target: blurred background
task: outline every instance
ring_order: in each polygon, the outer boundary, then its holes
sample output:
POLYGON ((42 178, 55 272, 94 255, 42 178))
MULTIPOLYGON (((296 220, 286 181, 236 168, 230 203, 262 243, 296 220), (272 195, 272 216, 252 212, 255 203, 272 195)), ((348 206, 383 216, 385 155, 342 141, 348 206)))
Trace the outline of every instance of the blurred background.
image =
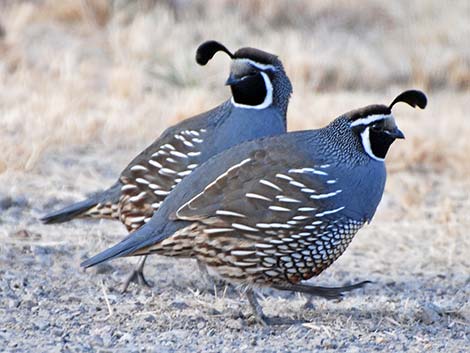
POLYGON ((461 167, 470 151, 469 142, 470 125, 464 115, 470 87, 470 3, 465 0, 445 4, 438 0, 398 1, 365 0, 360 2, 343 0, 336 1, 190 0, 66 0, 62 1, 44 0, 20 1, 0 0, 0 173, 10 170, 35 170, 45 154, 50 156, 71 148, 107 149, 109 153, 122 149, 128 159, 154 139, 164 127, 219 104, 230 92, 223 84, 228 72, 228 58, 220 54, 206 67, 199 67, 194 60, 195 49, 204 40, 216 38, 232 50, 245 46, 255 46, 279 55, 294 85, 294 94, 289 111, 290 130, 318 127, 344 111, 370 103, 388 103, 401 89, 413 87, 425 90, 430 96, 429 110, 418 115, 403 109, 405 117, 398 115, 399 122, 411 139, 395 149, 400 158, 391 158, 393 163, 425 163, 427 167, 461 167))

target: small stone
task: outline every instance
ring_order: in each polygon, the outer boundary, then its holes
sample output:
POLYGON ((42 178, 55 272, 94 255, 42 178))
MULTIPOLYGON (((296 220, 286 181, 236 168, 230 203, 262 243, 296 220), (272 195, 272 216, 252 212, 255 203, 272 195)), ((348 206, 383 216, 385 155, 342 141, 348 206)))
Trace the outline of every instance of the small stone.
POLYGON ((226 321, 226 327, 227 327, 234 330, 242 330, 243 328, 243 321, 240 319, 230 319, 226 321))
POLYGON ((107 263, 102 263, 97 265, 93 268, 96 270, 94 270, 96 274, 103 274, 110 273, 114 271, 114 267, 111 265, 107 263))
POLYGON ((171 306, 174 308, 181 310, 183 310, 189 307, 185 302, 179 301, 175 301, 173 302, 172 302, 171 306))
POLYGON ((10 235, 11 237, 26 240, 37 240, 41 238, 41 234, 32 232, 25 229, 22 229, 15 232, 10 235))
POLYGON ((144 319, 144 321, 152 323, 157 321, 156 320, 156 319, 154 315, 147 315, 144 319))
POLYGON ((12 200, 11 196, 0 196, 0 210, 6 210, 12 207, 13 205, 13 198, 12 200))
POLYGON ((441 311, 439 307, 431 303, 428 303, 423 306, 416 314, 416 319, 421 322, 427 325, 429 325, 440 320, 440 315, 441 311))

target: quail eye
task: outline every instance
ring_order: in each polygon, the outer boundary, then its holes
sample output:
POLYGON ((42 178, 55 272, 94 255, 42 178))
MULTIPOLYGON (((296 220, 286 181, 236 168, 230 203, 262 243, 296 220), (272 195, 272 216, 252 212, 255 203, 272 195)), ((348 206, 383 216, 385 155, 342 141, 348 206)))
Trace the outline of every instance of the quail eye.
POLYGON ((376 132, 380 132, 382 130, 380 126, 376 125, 372 125, 371 128, 372 130, 376 132))

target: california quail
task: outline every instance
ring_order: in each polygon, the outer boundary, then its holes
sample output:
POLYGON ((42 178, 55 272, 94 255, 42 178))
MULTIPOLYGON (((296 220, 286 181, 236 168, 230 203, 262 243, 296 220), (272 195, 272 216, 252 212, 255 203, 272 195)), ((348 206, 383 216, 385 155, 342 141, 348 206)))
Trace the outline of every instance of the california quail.
MULTIPOLYGON (((148 221, 174 187, 199 165, 215 154, 244 141, 280 134, 286 132, 286 113, 292 87, 281 62, 275 55, 253 48, 241 48, 233 54, 223 45, 214 41, 207 41, 199 46, 196 53, 196 61, 203 66, 220 50, 226 53, 232 58, 230 75, 226 84, 230 86, 232 93, 232 98, 209 111, 188 119, 168 129, 155 141, 134 159, 130 163, 122 172, 118 180, 112 187, 85 200, 49 214, 40 219, 45 223, 56 223, 65 222, 77 217, 109 218, 118 219, 131 231, 140 227, 148 221)), ((132 279, 146 284, 143 274, 145 256, 125 284, 124 291, 132 279)))
MULTIPOLYGON (((344 292, 363 286, 366 282, 337 288, 315 287, 300 282, 319 274, 333 263, 345 250, 356 233, 366 222, 370 222, 382 197, 386 176, 384 159, 393 141, 404 136, 397 126, 390 110, 398 101, 424 108, 428 99, 421 91, 410 90, 402 93, 389 105, 373 105, 344 114, 322 129, 293 132, 243 143, 212 158, 177 186, 148 223, 115 246, 82 263, 85 268, 114 258, 124 256, 155 254, 197 258, 224 278, 248 286, 268 286, 281 290, 296 291, 327 298, 337 298, 344 292)), ((268 322, 250 288, 248 297, 258 319, 268 322)))

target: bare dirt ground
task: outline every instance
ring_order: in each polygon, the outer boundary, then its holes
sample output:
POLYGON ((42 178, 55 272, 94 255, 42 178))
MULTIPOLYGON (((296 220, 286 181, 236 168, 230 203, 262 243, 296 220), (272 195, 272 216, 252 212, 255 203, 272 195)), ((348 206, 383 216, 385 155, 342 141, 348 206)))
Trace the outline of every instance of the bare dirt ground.
POLYGON ((279 2, 268 6, 264 1, 168 1, 110 2, 97 1, 0 1, 0 185, 0 347, 7 352, 62 352, 207 351, 302 352, 309 351, 470 352, 470 120, 467 113, 470 100, 470 47, 463 43, 470 38, 470 7, 467 1, 458 1, 443 9, 440 1, 393 2, 365 1, 358 7, 355 2, 341 1, 333 5, 326 1, 279 2), (387 160, 389 174, 385 194, 374 221, 359 233, 348 250, 332 267, 311 282, 321 285, 335 285, 368 279, 375 282, 337 302, 315 299, 313 308, 303 309, 304 297, 264 289, 262 304, 268 315, 292 318, 293 325, 263 327, 253 321, 247 300, 231 287, 213 289, 204 281, 193 260, 176 260, 159 257, 150 258, 146 271, 153 288, 131 287, 125 295, 118 290, 137 259, 118 260, 84 273, 79 267, 80 261, 120 240, 126 231, 119 223, 80 221, 54 226, 41 225, 36 219, 47 210, 81 199, 84 195, 112 184, 119 172, 134 155, 152 141, 166 126, 220 103, 229 93, 222 85, 227 73, 227 58, 218 57, 206 68, 197 67, 192 56, 200 41, 215 38, 233 48, 250 44, 280 54, 295 88, 289 115, 289 129, 320 127, 340 113, 368 103, 388 103, 402 88, 415 87, 428 91, 429 105, 425 112, 397 106, 396 120, 408 138, 395 144, 387 160))

